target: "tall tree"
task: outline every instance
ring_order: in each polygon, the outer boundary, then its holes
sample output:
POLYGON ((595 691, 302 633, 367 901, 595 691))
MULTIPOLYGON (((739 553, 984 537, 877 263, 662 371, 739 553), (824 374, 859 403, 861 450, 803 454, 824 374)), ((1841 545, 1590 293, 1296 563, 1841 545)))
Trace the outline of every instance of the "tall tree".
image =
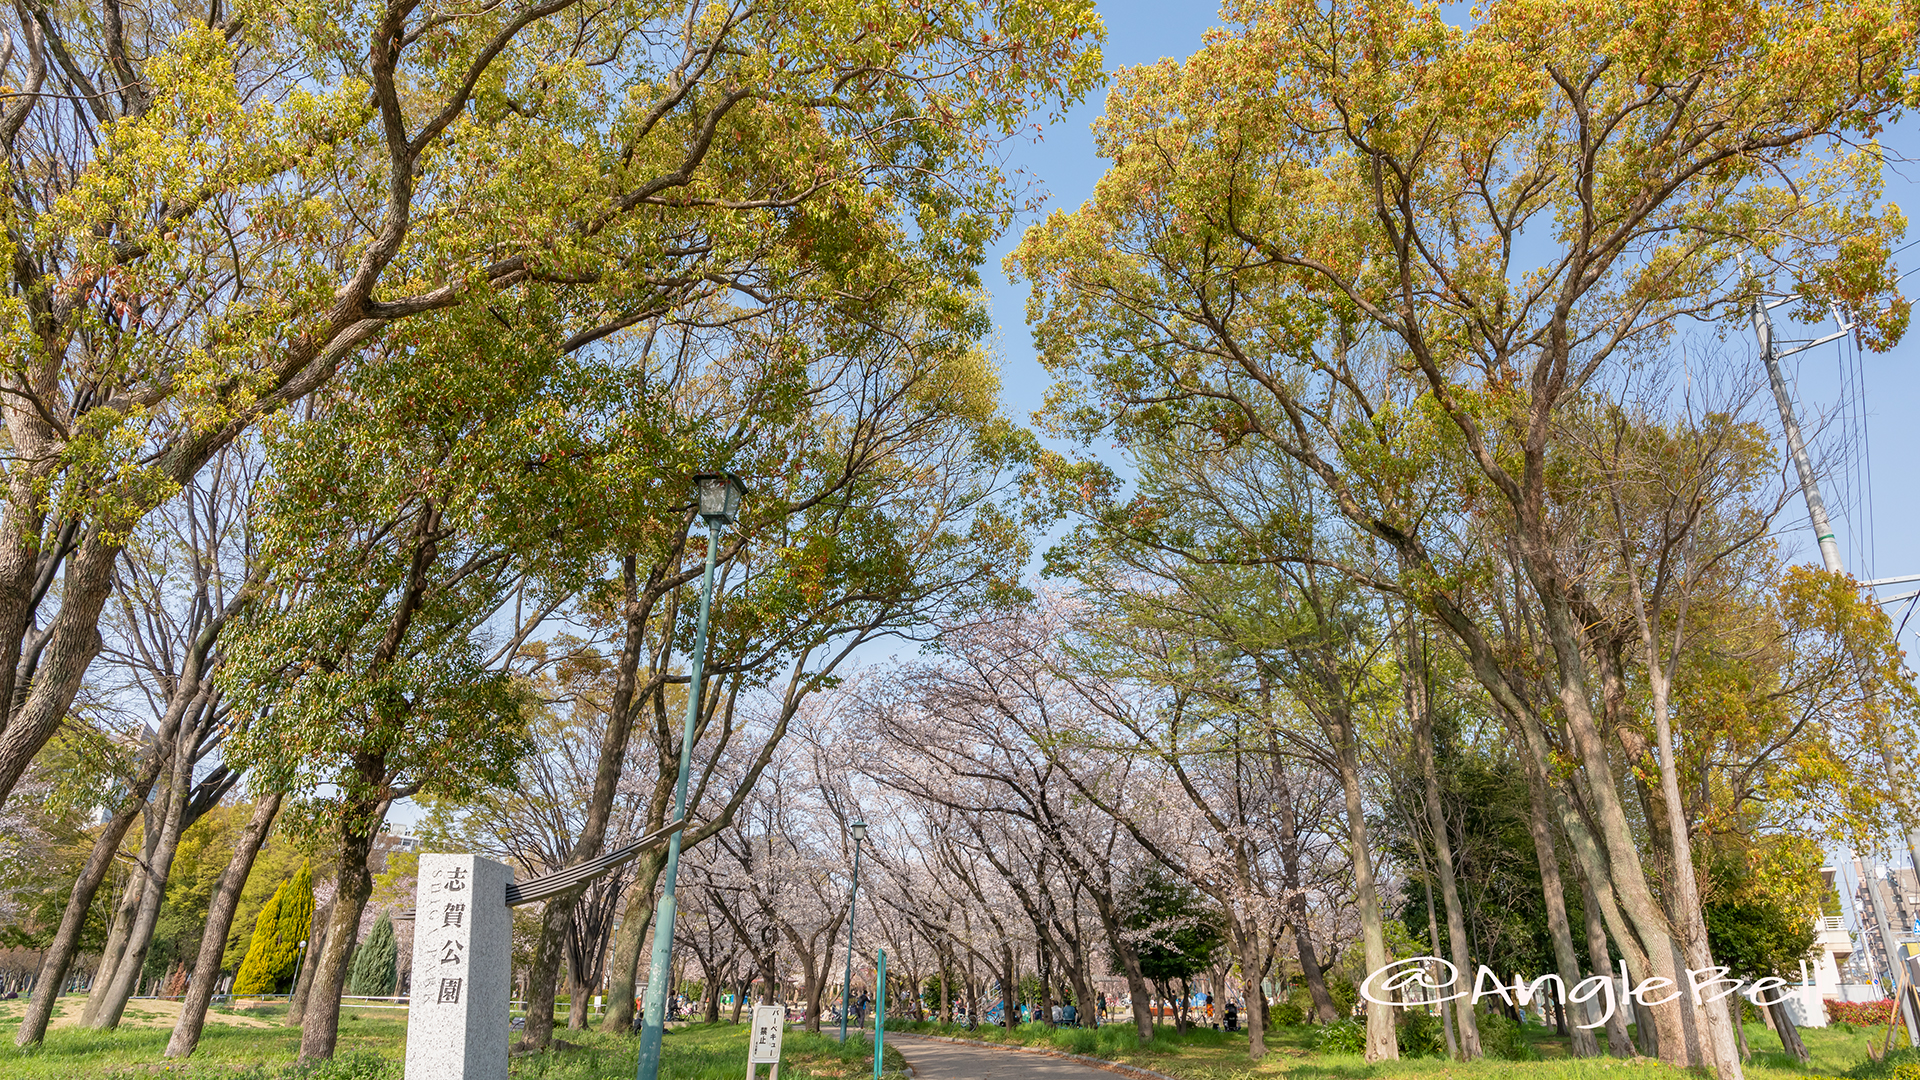
MULTIPOLYGON (((1571 753, 1578 775, 1555 810, 1630 968, 1676 979, 1679 923, 1657 897, 1605 739, 1626 676, 1556 507, 1586 494, 1560 487, 1549 463, 1559 416, 1661 346, 1684 319, 1731 317, 1777 280, 1813 315, 1831 301, 1850 307, 1871 347, 1887 348, 1906 327, 1888 256, 1903 219, 1879 203, 1878 154, 1863 144, 1902 102, 1915 47, 1912 10, 1890 2, 1863 14, 1792 1, 1712 14, 1631 0, 1578 12, 1520 2, 1487 4, 1459 27, 1430 7, 1275 0, 1234 8, 1235 30, 1214 36, 1189 60, 1130 71, 1111 100, 1099 139, 1114 168, 1077 215, 1057 215, 1028 235, 1017 261, 1036 285, 1031 313, 1044 359, 1069 382, 1053 415, 1070 431, 1134 443, 1168 437, 1269 442, 1312 475, 1333 509, 1406 562, 1392 584, 1446 628, 1542 770, 1556 745, 1571 753), (1456 587, 1475 567, 1452 509, 1463 505, 1496 522, 1537 608, 1551 672, 1551 709, 1525 691, 1526 674, 1503 663, 1486 609, 1456 587), (1436 464, 1456 475, 1453 501, 1436 503, 1419 481, 1436 464)), ((1706 1046, 1690 1039, 1678 1004, 1650 1009, 1663 1057, 1741 1075, 1729 1025, 1710 1016, 1706 1046)))
POLYGON ((900 222, 924 249, 972 266, 1014 198, 981 149, 1016 129, 1030 104, 1079 98, 1097 76, 1098 21, 1084 0, 992 0, 931 8, 905 3, 726 4, 518 0, 452 19, 407 0, 339 4, 309 18, 212 0, 129 15, 119 6, 18 5, 5 10, 4 82, 20 90, 0 112, 0 141, 11 175, 39 179, 8 189, 7 357, 0 413, 10 444, 0 528, 0 805, 69 710, 95 652, 113 564, 131 528, 257 422, 327 385, 367 346, 432 313, 541 294, 559 299, 562 347, 585 350, 691 297, 774 297, 789 266, 808 257, 858 261, 876 215, 900 222))

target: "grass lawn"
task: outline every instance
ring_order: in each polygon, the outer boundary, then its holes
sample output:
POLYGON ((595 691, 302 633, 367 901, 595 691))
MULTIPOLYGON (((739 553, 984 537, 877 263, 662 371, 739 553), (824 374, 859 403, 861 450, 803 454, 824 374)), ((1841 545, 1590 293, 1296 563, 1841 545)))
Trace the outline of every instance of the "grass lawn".
MULTIPOLYGON (((1451 1080, 1684 1080, 1692 1074, 1651 1060, 1572 1059, 1566 1039, 1555 1036, 1550 1028, 1527 1026, 1526 1039, 1541 1060, 1461 1063, 1439 1058, 1419 1058, 1369 1065, 1358 1055, 1324 1054, 1312 1050, 1319 1029, 1308 1026, 1279 1027, 1267 1033, 1268 1054, 1258 1063, 1247 1060, 1247 1035, 1196 1028, 1183 1036, 1163 1026, 1153 1041, 1141 1045, 1130 1023, 1111 1024, 1097 1030, 1052 1028, 1030 1023, 1011 1030, 987 1026, 970 1031, 963 1027, 889 1022, 889 1029, 1046 1047, 1142 1066, 1185 1080, 1248 1080, 1263 1077, 1284 1077, 1294 1080, 1386 1080, 1401 1077, 1439 1077, 1451 1080)), ((1785 1056, 1778 1038, 1761 1023, 1749 1023, 1744 1030, 1753 1055, 1745 1070, 1750 1080, 1796 1080, 1806 1076, 1838 1076, 1866 1058, 1868 1043, 1884 1037, 1885 1028, 1870 1030, 1841 1027, 1801 1030, 1813 1062, 1803 1066, 1785 1056)))
MULTIPOLYGON (((114 1032, 98 1032, 69 1025, 52 1027, 43 1046, 24 1052, 12 1044, 25 1003, 0 1002, 0 1076, 10 1080, 91 1080, 95 1077, 173 1076, 209 1080, 401 1080, 406 1031, 405 1012, 343 1009, 337 1058, 309 1069, 296 1066, 299 1030, 281 1025, 284 1004, 228 1014, 241 1023, 222 1023, 218 1013, 211 1014, 197 1051, 188 1062, 170 1062, 161 1057, 173 1026, 124 1024, 114 1032)), ((556 1036, 571 1048, 513 1057, 510 1074, 517 1080, 631 1080, 636 1070, 637 1038, 562 1030, 556 1036)), ((744 1075, 748 1026, 721 1024, 668 1029, 661 1075, 669 1080, 737 1080, 744 1075)), ((788 1030, 783 1047, 782 1077, 858 1078, 871 1075, 871 1046, 854 1042, 843 1050, 835 1039, 788 1030)), ((136 1001, 128 1008, 164 1019, 164 1004, 136 1001)), ((889 1047, 889 1075, 901 1076, 905 1061, 889 1047)), ((57 1008, 76 1016, 85 998, 64 998, 57 1008)))

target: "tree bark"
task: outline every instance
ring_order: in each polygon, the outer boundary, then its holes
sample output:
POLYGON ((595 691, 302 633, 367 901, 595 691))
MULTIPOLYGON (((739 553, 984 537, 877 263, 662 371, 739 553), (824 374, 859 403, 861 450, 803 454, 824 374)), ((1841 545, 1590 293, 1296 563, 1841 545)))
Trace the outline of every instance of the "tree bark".
MULTIPOLYGON (((1430 877, 1426 889, 1426 904, 1428 917, 1431 954, 1437 957, 1440 951, 1440 943, 1430 877)), ((1453 1019, 1443 1003, 1438 1007, 1449 1058, 1457 1057, 1459 1051, 1453 1019)), ((1432 971, 1437 975, 1438 965, 1431 965, 1432 971)), ((1439 980, 1436 976, 1433 980, 1437 986, 1439 980)))
MULTIPOLYGON (((1416 686, 1422 675, 1420 654, 1416 651, 1405 682, 1409 685, 1409 699, 1416 711, 1415 751, 1422 771, 1427 822, 1434 846, 1434 858, 1448 929, 1449 957, 1461 979, 1470 979, 1472 971, 1464 916, 1452 862, 1449 828, 1443 804, 1434 753, 1431 717, 1424 694, 1424 684, 1416 686)), ((1477 1060, 1483 1053, 1470 997, 1460 997, 1453 1004, 1462 1060, 1477 1060)), ((1379 967, 1369 958, 1369 971, 1379 967)))
MULTIPOLYGON (((0 728, 0 808, 4 806, 19 779, 71 709, 87 668, 103 644, 98 628, 101 612, 111 590, 111 567, 121 548, 97 531, 87 537, 66 563, 60 608, 42 639, 39 657, 26 684, 26 700, 6 714, 6 725, 0 728)), ((9 680, 10 693, 0 700, 0 709, 5 709, 22 688, 9 680)), ((31 609, 9 604, 9 616, 21 611, 30 620, 31 609)), ((24 630, 28 623, 17 618, 10 620, 24 630)), ((18 637, 13 637, 13 655, 18 656, 18 637)), ((14 666, 6 665, 10 676, 14 666)))
POLYGON ((1003 1015, 1004 1025, 1010 1030, 1017 1025, 1017 1008, 1015 997, 1017 987, 1014 957, 1010 947, 1003 947, 1003 972, 1001 980, 1003 1015))
MULTIPOLYGON (((1603 920, 1598 910, 1598 902, 1593 888, 1584 873, 1580 873, 1583 896, 1583 910, 1590 970, 1597 974, 1612 975, 1613 967, 1603 920)), ((1608 1054, 1618 1057, 1632 1057, 1635 1053, 1625 1016, 1626 1006, 1622 1002, 1610 1014, 1605 1024, 1608 1054)))
POLYGON ((276 792, 261 797, 211 898, 207 920, 181 1012, 164 1055, 170 1058, 190 1056, 196 1047, 204 1025, 206 1013, 220 977, 220 966, 226 942, 247 877, 281 804, 282 796, 276 792))
MULTIPOLYGON (((1655 974, 1684 987, 1686 974, 1675 970, 1673 944, 1668 922, 1651 892, 1643 864, 1588 697, 1588 681, 1580 623, 1567 602, 1550 588, 1540 590, 1545 623, 1560 673, 1558 699, 1575 749, 1584 767, 1579 772, 1606 857, 1603 868, 1635 941, 1620 940, 1624 952, 1633 943, 1641 954, 1640 975, 1655 974)), ((1682 1067, 1689 1066, 1678 1001, 1651 1008, 1664 1061, 1682 1067)), ((1537 578, 1550 573, 1551 555, 1531 560, 1537 578)), ((1603 671, 1603 681, 1618 675, 1603 671)))
POLYGON ((950 988, 953 975, 950 939, 942 942, 942 951, 940 955, 940 1002, 939 1021, 943 1024, 951 1024, 952 1016, 950 988))
MULTIPOLYGON (((1551 940, 1558 973, 1567 991, 1578 984, 1581 974, 1572 939, 1558 854, 1548 810, 1545 778, 1539 775, 1530 759, 1524 763, 1529 789, 1529 825, 1541 878, 1551 940)), ((1594 1057, 1601 1053, 1593 1029, 1581 1027, 1577 1022, 1568 1024, 1572 1051, 1576 1057, 1594 1057)))
MULTIPOLYGON (((323 950, 329 935, 332 911, 337 897, 337 892, 336 897, 317 907, 310 921, 306 946, 297 965, 294 984, 290 989, 289 1008, 287 1023, 290 1027, 303 1025, 306 1008, 311 998, 311 991, 316 971, 315 957, 323 950)), ((353 943, 349 942, 349 959, 353 943)))
POLYGON ((40 1043, 78 948, 78 943, 97 891, 111 870, 113 858, 142 808, 165 763, 169 760, 162 748, 171 745, 171 732, 162 730, 118 811, 104 824, 74 885, 60 923, 39 968, 32 995, 15 1042, 21 1048, 40 1043))
POLYGON ((149 864, 157 848, 159 830, 154 828, 149 806, 141 854, 122 891, 80 1020, 81 1026, 90 1028, 110 995, 115 976, 125 953, 131 930, 147 881, 147 875, 140 869, 149 864))
MULTIPOLYGON (((1388 963, 1381 906, 1374 877, 1363 798, 1360 786, 1356 735, 1350 718, 1342 714, 1329 733, 1333 736, 1343 790, 1358 906, 1360 910, 1365 960, 1369 971, 1381 970, 1388 963)), ((1368 1001, 1367 1006, 1367 1035, 1366 1058, 1369 1062, 1398 1059, 1397 1036, 1391 1005, 1368 1001)))
MULTIPOLYGON (((1685 806, 1680 792, 1671 719, 1671 665, 1663 668, 1644 606, 1637 605, 1646 649, 1656 734, 1661 796, 1664 803, 1673 886, 1668 901, 1677 939, 1675 951, 1685 960, 1676 967, 1704 970, 1713 966, 1693 857, 1690 832, 1685 819, 1685 806)), ((1682 997, 1683 1007, 1702 1022, 1702 1049, 1721 1080, 1743 1080, 1743 1066, 1725 997, 1692 1009, 1693 997, 1690 993, 1682 997)), ((1631 578, 1635 600, 1639 599, 1638 578, 1631 578)), ((1799 1060, 1806 1060, 1802 1046, 1799 1060)), ((1672 664, 1678 663, 1677 648, 1672 664)))
POLYGON ((654 891, 664 867, 665 848, 658 848, 641 858, 629 898, 626 916, 615 939, 613 958, 610 967, 608 1009, 600 1027, 603 1032, 626 1033, 633 1030, 638 962, 655 907, 654 891))
MULTIPOLYGON (((557 978, 562 965, 574 909, 587 886, 583 885, 549 901, 543 909, 541 928, 527 980, 525 1027, 518 1048, 541 1049, 550 1045, 553 1033, 557 978)), ((580 1016, 579 1002, 570 1003, 569 1028, 580 1016)))
MULTIPOLYGON (((1252 1007, 1256 999, 1261 997, 1260 981, 1265 977, 1265 969, 1254 972, 1253 967, 1265 967, 1261 964, 1247 965, 1246 958, 1252 955, 1263 961, 1270 957, 1263 942, 1258 941, 1258 928, 1242 931, 1243 936, 1256 939, 1242 943, 1242 982, 1249 1007, 1244 1011, 1249 1041, 1249 1058, 1257 1061, 1266 1054, 1264 1009, 1252 1007)), ((1226 1003, 1223 999, 1220 1003, 1223 1017, 1226 1003)))
MULTIPOLYGON (((1102 922, 1115 955, 1120 959, 1130 998, 1136 1002, 1146 1002, 1149 992, 1147 982, 1143 974, 1136 949, 1125 940, 1118 916, 1111 903, 1098 904, 1102 922)), ((1154 1036, 1154 1026, 1151 1015, 1142 1008, 1136 1007, 1133 1011, 1133 1020, 1141 1042, 1151 1041, 1154 1036)))
POLYGON ((159 836, 147 861, 137 873, 144 874, 145 882, 124 949, 106 994, 89 1025, 99 1030, 115 1029, 127 1004, 136 991, 162 903, 172 863, 184 827, 188 801, 192 791, 192 729, 184 729, 176 736, 167 800, 160 824, 159 836))
MULTIPOLYGON (((361 799, 349 802, 342 812, 342 840, 336 890, 322 943, 307 954, 313 973, 303 1017, 299 1059, 304 1062, 331 1058, 337 1041, 340 1006, 349 955, 356 941, 360 918, 374 885, 368 863, 372 846, 385 815, 386 803, 361 799)), ((362 776, 384 775, 384 762, 362 765, 362 776)))
MULTIPOLYGON (((646 653, 646 628, 662 576, 657 566, 644 593, 639 586, 636 557, 630 553, 622 559, 623 608, 626 625, 594 780, 579 838, 568 853, 563 869, 597 858, 602 852, 636 714, 647 696, 638 689, 639 666, 646 653)), ((536 1049, 548 1047, 552 1037, 556 982, 562 946, 568 935, 584 887, 550 901, 542 915, 541 933, 527 987, 527 1020, 520 1045, 536 1049)), ((569 1028, 580 1010, 570 1009, 569 1028)), ((637 946, 632 961, 637 966, 637 946)), ((622 968, 616 966, 616 982, 622 968)), ((608 1024, 614 1019, 610 1009, 608 1024)))

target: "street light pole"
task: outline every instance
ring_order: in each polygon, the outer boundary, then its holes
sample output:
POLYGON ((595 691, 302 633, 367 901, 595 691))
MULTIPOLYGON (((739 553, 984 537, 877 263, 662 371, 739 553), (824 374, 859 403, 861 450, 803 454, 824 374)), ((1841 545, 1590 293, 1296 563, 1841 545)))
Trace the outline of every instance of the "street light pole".
POLYGON ((856 906, 861 847, 867 828, 865 821, 855 820, 849 828, 854 840, 854 866, 847 924, 847 947, 840 1024, 840 1040, 844 1046, 847 1036, 847 1015, 850 1009, 851 965, 853 946, 853 923, 856 906))
POLYGON ((302 940, 297 944, 296 959, 292 984, 289 989, 289 1000, 297 991, 300 969, 308 943, 306 940, 302 940))
POLYGON ((678 861, 681 850, 695 728, 702 697, 702 679, 720 527, 735 520, 742 487, 733 474, 700 474, 694 478, 698 512, 708 527, 708 541, 694 650, 690 662, 687 703, 675 793, 674 820, 684 823, 669 838, 661 900, 656 909, 640 1050, 636 1075, 638 1080, 658 1080, 676 907, 675 894, 678 861))

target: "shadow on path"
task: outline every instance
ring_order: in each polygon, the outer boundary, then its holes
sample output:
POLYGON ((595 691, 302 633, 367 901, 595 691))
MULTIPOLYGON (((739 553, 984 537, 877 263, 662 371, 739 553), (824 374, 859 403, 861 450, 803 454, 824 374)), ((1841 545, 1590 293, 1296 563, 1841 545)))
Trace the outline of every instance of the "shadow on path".
POLYGON ((1116 1074, 1074 1062, 1032 1053, 928 1040, 889 1032, 886 1044, 898 1048, 914 1069, 918 1080, 1112 1080, 1116 1074))

